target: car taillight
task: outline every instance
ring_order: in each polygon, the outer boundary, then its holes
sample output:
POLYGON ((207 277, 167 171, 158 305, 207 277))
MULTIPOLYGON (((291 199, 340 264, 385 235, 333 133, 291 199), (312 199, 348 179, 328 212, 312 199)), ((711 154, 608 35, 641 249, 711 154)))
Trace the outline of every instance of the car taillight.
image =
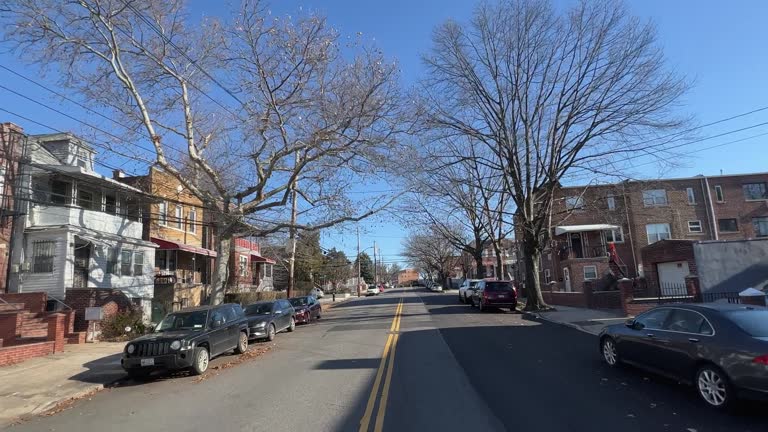
POLYGON ((768 366, 768 353, 767 355, 763 355, 756 357, 753 359, 753 363, 756 363, 766 365, 768 366))

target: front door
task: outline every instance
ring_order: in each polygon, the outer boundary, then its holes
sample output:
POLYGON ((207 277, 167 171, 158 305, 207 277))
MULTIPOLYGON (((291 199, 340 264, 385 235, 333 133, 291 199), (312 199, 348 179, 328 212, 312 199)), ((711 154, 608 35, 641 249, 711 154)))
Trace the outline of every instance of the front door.
POLYGON ((581 233, 570 233, 571 244, 571 248, 572 254, 571 258, 584 258, 584 245, 582 241, 582 237, 581 233))
POLYGON ((86 243, 76 243, 74 251, 74 265, 73 284, 73 288, 87 288, 89 270, 90 254, 90 244, 86 243))
POLYGON ((571 292, 572 290, 570 277, 569 268, 565 267, 567 268, 563 268, 563 276, 564 288, 566 292, 571 292))

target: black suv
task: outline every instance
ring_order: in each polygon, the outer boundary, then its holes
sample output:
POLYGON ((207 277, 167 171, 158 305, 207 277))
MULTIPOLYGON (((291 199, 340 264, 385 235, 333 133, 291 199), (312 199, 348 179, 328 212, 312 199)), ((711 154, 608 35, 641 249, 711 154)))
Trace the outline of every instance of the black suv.
POLYGON ((187 309, 169 314, 155 327, 154 332, 131 341, 125 346, 121 364, 131 378, 142 378, 148 376, 152 371, 158 369, 173 370, 189 368, 196 374, 201 374, 206 371, 211 358, 233 349, 239 354, 245 352, 248 346, 248 323, 241 306, 233 303, 214 306, 206 306, 187 309))

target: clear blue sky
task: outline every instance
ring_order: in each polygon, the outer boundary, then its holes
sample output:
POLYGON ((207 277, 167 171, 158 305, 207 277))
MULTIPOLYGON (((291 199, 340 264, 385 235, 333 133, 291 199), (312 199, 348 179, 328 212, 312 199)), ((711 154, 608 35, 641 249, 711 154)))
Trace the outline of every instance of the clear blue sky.
MULTIPOLYGON (((680 107, 682 113, 693 115, 700 125, 768 105, 768 88, 765 84, 768 71, 768 29, 764 21, 768 13, 768 2, 752 0, 729 3, 711 0, 633 0, 628 2, 631 12, 643 19, 652 19, 657 25, 661 42, 671 68, 691 79, 694 85, 680 107)), ((300 9, 321 11, 344 36, 362 32, 363 36, 375 41, 387 55, 399 61, 405 85, 414 83, 423 71, 419 55, 429 49, 432 27, 447 19, 465 20, 471 12, 474 2, 467 0, 393 0, 385 1, 347 0, 277 0, 270 6, 274 14, 294 14, 300 9)), ((767 136, 705 150, 700 149, 768 132, 768 127, 762 127, 688 146, 690 156, 683 167, 661 172, 655 165, 647 165, 637 170, 645 177, 708 174, 768 171, 767 136)), ((374 240, 380 245, 386 262, 398 260, 405 229, 382 218, 361 223, 363 248, 371 246, 374 240)), ((61 129, 77 131, 80 126, 60 115, 46 111, 0 89, 1 106, 61 129)), ((60 103, 43 92, 32 88, 0 69, 0 83, 65 109, 81 119, 87 118, 86 114, 60 103)), ((704 137, 768 121, 768 110, 754 115, 701 130, 699 135, 704 137)), ((327 233, 323 246, 339 248, 353 255, 357 244, 354 234, 348 231, 342 234, 327 233)), ((189 4, 194 15, 222 15, 225 10, 217 1, 193 0, 189 4)), ((0 63, 40 80, 35 69, 26 67, 8 54, 0 54, 0 63)), ((50 132, 0 111, 0 121, 15 121, 32 133, 50 132)), ((387 184, 379 184, 369 190, 387 189, 387 184)), ((52 77, 47 77, 46 82, 53 82, 52 77)))

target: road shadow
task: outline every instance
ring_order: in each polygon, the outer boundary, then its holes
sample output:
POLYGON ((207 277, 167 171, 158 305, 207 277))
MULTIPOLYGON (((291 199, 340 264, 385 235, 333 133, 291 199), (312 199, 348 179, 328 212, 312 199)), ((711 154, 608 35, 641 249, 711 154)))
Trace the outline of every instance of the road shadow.
POLYGON ((359 299, 352 301, 346 301, 333 307, 333 309, 370 306, 397 305, 402 300, 404 304, 421 302, 417 297, 402 297, 394 293, 390 293, 393 295, 381 295, 366 297, 360 297, 359 299))

